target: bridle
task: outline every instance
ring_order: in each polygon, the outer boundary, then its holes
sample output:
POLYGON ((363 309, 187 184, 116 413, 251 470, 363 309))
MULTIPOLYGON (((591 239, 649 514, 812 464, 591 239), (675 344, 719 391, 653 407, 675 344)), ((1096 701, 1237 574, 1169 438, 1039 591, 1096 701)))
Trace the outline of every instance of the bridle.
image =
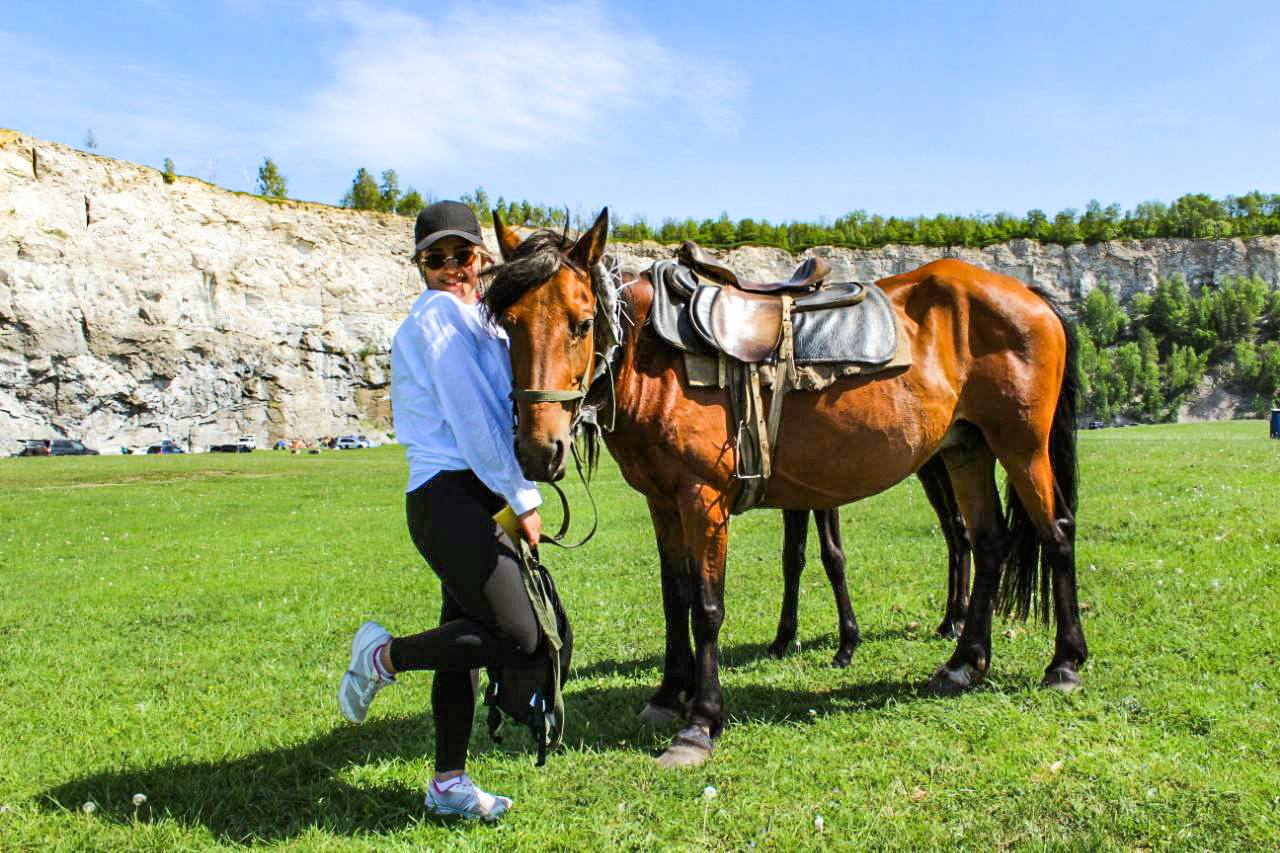
MULTIPOLYGON (((555 482, 546 481, 560 498, 563 513, 560 528, 555 534, 543 536, 541 541, 568 549, 580 547, 590 540, 598 529, 599 515, 597 506, 589 487, 589 476, 584 470, 576 439, 581 435, 599 431, 602 427, 597 420, 595 406, 583 405, 590 390, 596 381, 607 375, 611 403, 616 416, 616 401, 613 394, 613 372, 611 361, 617 346, 616 342, 603 347, 604 353, 598 352, 597 336, 602 325, 607 323, 614 338, 620 337, 613 328, 614 318, 601 316, 603 312, 601 301, 596 293, 596 312, 590 357, 575 389, 533 389, 513 388, 509 395, 514 407, 517 402, 540 403, 575 403, 569 429, 569 448, 579 475, 593 510, 593 523, 589 532, 577 543, 568 546, 563 540, 570 523, 570 512, 567 496, 555 482)), ((591 440, 589 443, 587 471, 593 470, 598 449, 591 440)), ((614 419, 612 415, 608 429, 612 429, 614 419)))

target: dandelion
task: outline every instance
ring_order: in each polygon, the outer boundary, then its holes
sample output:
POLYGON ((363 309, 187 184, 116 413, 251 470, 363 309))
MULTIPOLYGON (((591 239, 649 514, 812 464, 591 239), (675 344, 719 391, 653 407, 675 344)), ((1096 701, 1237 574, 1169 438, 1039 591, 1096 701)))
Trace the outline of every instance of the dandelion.
POLYGON ((91 801, 87 801, 81 807, 84 814, 88 815, 93 814, 96 810, 96 805, 91 801))
POLYGON ((814 826, 816 831, 820 833, 824 831, 825 825, 824 818, 819 814, 814 820, 814 826))
POLYGON ((812 708, 807 710, 807 715, 811 718, 816 718, 817 714, 817 710, 812 708))
POLYGON ((135 807, 139 807, 147 802, 147 796, 142 793, 135 793, 132 798, 132 802, 135 807))
POLYGON ((714 786, 708 785, 703 790, 702 795, 704 799, 709 800, 714 799, 718 797, 718 791, 714 786))

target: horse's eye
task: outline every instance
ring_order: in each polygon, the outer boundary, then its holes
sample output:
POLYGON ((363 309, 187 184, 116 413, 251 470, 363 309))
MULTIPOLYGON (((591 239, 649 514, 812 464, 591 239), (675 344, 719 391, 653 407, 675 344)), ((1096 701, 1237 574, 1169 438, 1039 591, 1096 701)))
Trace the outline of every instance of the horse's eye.
POLYGON ((590 333, 592 326, 592 320, 589 318, 579 322, 573 332, 574 337, 579 338, 585 337, 590 333))

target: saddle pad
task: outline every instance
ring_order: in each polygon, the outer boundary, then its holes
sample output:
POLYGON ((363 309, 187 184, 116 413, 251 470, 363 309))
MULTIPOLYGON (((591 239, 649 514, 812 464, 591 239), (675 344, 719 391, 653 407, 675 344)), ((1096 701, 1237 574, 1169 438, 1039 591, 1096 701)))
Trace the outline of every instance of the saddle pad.
POLYGON ((688 269, 671 260, 663 260, 655 263, 650 272, 654 293, 649 321, 656 334, 667 343, 685 352, 710 354, 715 351, 695 331, 689 318, 688 300, 696 285, 691 273, 688 269))
POLYGON ((718 285, 701 285, 694 292, 689 302, 688 316, 693 328, 706 344, 715 350, 724 349, 717 340, 713 327, 713 307, 722 290, 718 285))
POLYGON ((895 313, 885 293, 875 284, 865 284, 866 296, 859 304, 828 310, 794 312, 793 317, 795 360, 798 365, 853 362, 876 365, 889 361, 898 351, 898 327, 895 313))

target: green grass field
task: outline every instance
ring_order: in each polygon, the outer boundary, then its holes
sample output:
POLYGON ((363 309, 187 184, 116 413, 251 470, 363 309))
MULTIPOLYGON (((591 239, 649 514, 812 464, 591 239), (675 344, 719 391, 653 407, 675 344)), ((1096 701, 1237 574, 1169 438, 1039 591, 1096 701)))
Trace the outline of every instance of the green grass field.
MULTIPOLYGON (((309 849, 822 848, 1036 847, 1273 848, 1280 846, 1280 567, 1280 448, 1260 421, 1082 431, 1078 557, 1089 657, 1084 691, 1067 697, 1035 689, 1053 640, 1042 626, 997 622, 992 676, 958 700, 927 698, 916 689, 949 654, 950 643, 932 637, 945 593, 944 545, 921 489, 913 480, 842 513, 851 589, 865 639, 848 670, 833 670, 835 608, 812 541, 801 601, 801 653, 782 661, 764 659, 781 597, 779 512, 755 511, 735 521, 731 540, 722 671, 729 722, 712 761, 695 770, 662 772, 651 759, 672 732, 644 730, 634 716, 659 679, 663 633, 655 549, 644 503, 606 462, 597 480, 604 528, 585 549, 548 554, 577 637, 565 751, 537 770, 522 732, 493 745, 478 719, 470 768, 480 784, 515 797, 516 810, 495 827, 441 824, 424 817, 420 800, 431 770, 430 675, 410 674, 380 696, 364 726, 343 723, 334 696, 353 630, 368 616, 403 634, 431 626, 438 612, 438 584, 409 542, 402 516, 403 457, 398 448, 294 456, 261 451, 250 455, 0 459, 0 733, 0 848, 189 849, 261 843, 309 849)), ((590 511, 575 490, 579 523, 590 511)))

